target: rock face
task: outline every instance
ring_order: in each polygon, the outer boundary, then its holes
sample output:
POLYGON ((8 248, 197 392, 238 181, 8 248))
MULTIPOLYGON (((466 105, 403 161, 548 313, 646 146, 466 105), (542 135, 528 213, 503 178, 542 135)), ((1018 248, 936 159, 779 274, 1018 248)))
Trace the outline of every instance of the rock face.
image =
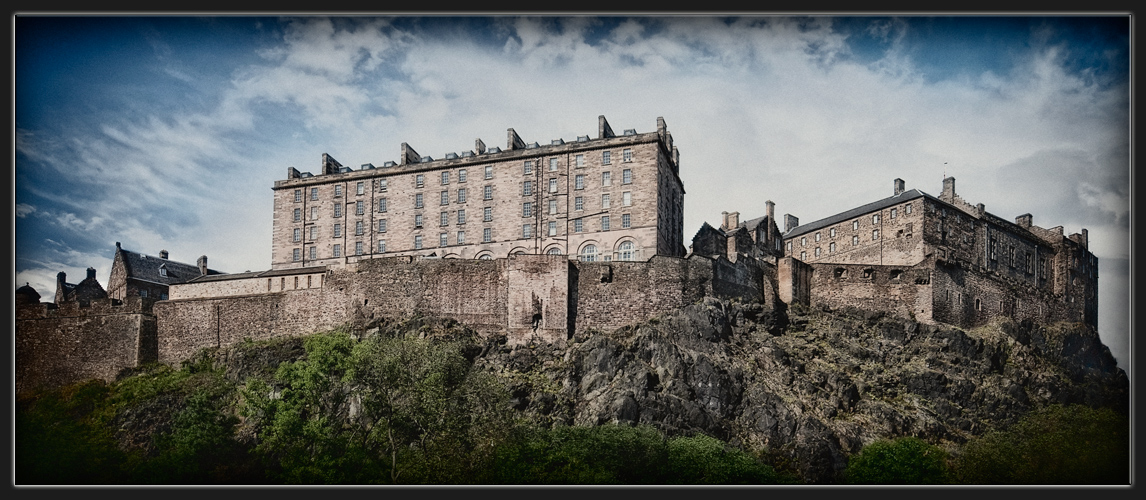
POLYGON ((1129 381, 1094 331, 1080 324, 1043 325, 1002 323, 967 331, 945 326, 933 326, 862 311, 767 311, 759 305, 732 303, 711 298, 656 321, 574 339, 564 348, 542 345, 511 348, 492 338, 474 362, 510 382, 515 407, 544 424, 593 425, 612 422, 652 425, 671 435, 705 433, 744 448, 765 449, 774 461, 788 465, 810 483, 827 483, 837 480, 850 455, 876 439, 915 436, 950 448, 996 427, 1012 423, 1029 410, 1045 405, 1079 403, 1128 411, 1129 381))

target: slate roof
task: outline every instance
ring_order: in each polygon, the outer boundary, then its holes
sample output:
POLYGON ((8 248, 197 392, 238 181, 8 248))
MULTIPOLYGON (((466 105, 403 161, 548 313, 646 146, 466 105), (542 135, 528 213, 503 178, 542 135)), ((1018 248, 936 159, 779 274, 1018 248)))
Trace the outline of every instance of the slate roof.
POLYGON ((917 198, 924 197, 945 205, 949 204, 917 189, 912 189, 899 194, 870 203, 861 206, 829 217, 798 226, 783 234, 783 238, 786 239, 839 223, 872 212, 908 201, 917 198))
POLYGON ((327 271, 327 265, 299 268, 295 268, 249 272, 201 276, 189 281, 196 283, 220 281, 257 277, 270 277, 320 273, 327 271))
MULTIPOLYGON (((118 251, 121 255, 128 278, 136 279, 166 285, 182 283, 201 276, 198 265, 188 264, 161 258, 157 255, 144 254, 127 250, 120 248, 118 251), (161 275, 160 270, 161 266, 166 268, 166 276, 161 275)), ((208 269, 208 275, 224 274, 219 271, 208 269)))

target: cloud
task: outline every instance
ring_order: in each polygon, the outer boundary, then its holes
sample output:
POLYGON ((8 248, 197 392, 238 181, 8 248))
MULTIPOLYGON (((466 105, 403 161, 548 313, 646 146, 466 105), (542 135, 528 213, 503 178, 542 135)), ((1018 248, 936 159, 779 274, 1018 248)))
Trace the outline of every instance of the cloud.
POLYGON ((30 204, 18 203, 15 208, 16 210, 16 216, 20 218, 24 218, 31 214, 36 213, 36 208, 30 204))

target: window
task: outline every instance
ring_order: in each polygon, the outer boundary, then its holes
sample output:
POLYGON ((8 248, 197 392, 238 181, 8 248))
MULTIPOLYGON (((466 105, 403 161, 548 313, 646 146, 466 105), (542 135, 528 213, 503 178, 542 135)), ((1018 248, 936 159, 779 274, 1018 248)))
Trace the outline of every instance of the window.
POLYGON ((800 260, 806 260, 806 251, 801 251, 800 254, 800 260))
POLYGON ((632 169, 624 169, 622 172, 622 184, 632 184, 632 169))
POLYGON ((422 235, 415 235, 414 240, 414 248, 419 250, 423 248, 423 240, 422 235))
POLYGON ((579 197, 575 197, 575 210, 579 211, 583 210, 583 197, 577 196, 579 197))
POLYGON ((383 233, 387 232, 387 220, 385 219, 380 219, 378 222, 378 231, 379 233, 383 233))
POLYGON ((465 224, 466 220, 466 214, 464 209, 459 209, 457 212, 457 225, 461 225, 465 224))
POLYGON ((611 186, 611 172, 607 171, 603 172, 602 173, 602 186, 611 186))
POLYGON ((601 230, 604 231, 610 230, 610 221, 609 216, 602 216, 601 219, 601 230))
MULTIPOLYGON (((293 261, 297 261, 301 260, 301 250, 298 248, 294 248, 292 253, 293 261)), ((162 274, 166 276, 166 269, 161 269, 162 274)))
POLYGON ((293 210, 293 220, 296 222, 301 221, 302 216, 301 215, 301 209, 297 208, 293 210))
POLYGON ((415 228, 422 228, 423 226, 423 215, 421 214, 416 214, 415 217, 415 228))
POLYGON ((557 209, 558 209, 556 200, 552 199, 548 201, 548 213, 552 215, 558 214, 557 209))
POLYGON ((491 228, 484 228, 483 231, 483 239, 482 241, 486 243, 491 242, 491 228))
POLYGON ((575 189, 578 190, 584 189, 584 175, 578 174, 575 178, 575 189))
POLYGON ((583 167, 584 165, 584 155, 582 154, 577 154, 579 155, 575 155, 575 166, 578 167, 583 167))
POLYGON ((363 221, 356 221, 355 234, 358 235, 362 235, 364 232, 364 225, 363 221))
POLYGON ((556 236, 557 234, 557 226, 555 221, 549 221, 547 224, 548 236, 556 236))
POLYGON ((559 247, 554 247, 549 249, 546 253, 549 255, 561 255, 561 251, 559 247))
POLYGON ((461 245, 465 244, 465 232, 463 231, 458 231, 457 234, 457 245, 461 245))
POLYGON ((829 244, 829 253, 831 253, 835 252, 836 246, 837 245, 833 242, 829 244))
POLYGON ((859 240, 858 236, 853 236, 852 240, 852 244, 853 246, 857 246, 859 242, 859 240))
POLYGON ((815 257, 819 257, 821 253, 821 248, 819 247, 815 247, 814 251, 814 255, 815 257))
POLYGON ((836 235, 836 230, 835 228, 831 228, 829 232, 829 236, 833 239, 836 235))
POLYGON ((631 261, 635 260, 635 244, 631 241, 624 241, 618 247, 618 259, 622 261, 631 261))
POLYGON ((298 189, 294 190, 294 201, 297 202, 301 202, 302 200, 302 191, 301 189, 298 189))
POLYGON ((492 221, 492 207, 484 207, 483 212, 483 220, 484 222, 488 222, 492 221))
POLYGON ((910 203, 905 205, 905 213, 907 214, 911 214, 912 212, 912 203, 911 205, 910 203))
POLYGON ((622 214, 622 228, 630 228, 631 226, 631 214, 622 214))
POLYGON ((425 182, 425 178, 424 174, 417 174, 415 178, 415 182, 416 188, 420 188, 424 187, 425 182))
POLYGON ((461 183, 465 183, 467 178, 467 170, 463 169, 462 169, 458 171, 458 182, 461 183))
POLYGON ((800 241, 800 245, 802 246, 806 246, 807 238, 805 237, 801 237, 800 241))
POLYGON ((444 190, 440 192, 440 205, 448 205, 449 203, 449 194, 448 190, 444 190))
POLYGON ((140 295, 142 298, 146 298, 148 296, 146 290, 140 290, 140 295))
POLYGON ((380 179, 378 182, 379 188, 379 192, 386 192, 388 183, 387 179, 380 179))
POLYGON ((309 238, 310 242, 315 240, 317 235, 316 230, 317 232, 317 228, 316 226, 310 226, 309 238))
POLYGON ((549 179, 549 192, 552 193, 557 193, 558 191, 558 183, 556 178, 553 178, 549 179))
POLYGON ((467 195, 465 188, 459 188, 457 192, 457 203, 462 204, 466 203, 467 195))
POLYGON ((524 224, 522 227, 522 238, 527 239, 532 237, 532 224, 524 224))
POLYGON ((363 253, 363 244, 361 241, 357 241, 356 243, 355 241, 355 255, 362 255, 363 253))
POLYGON ((583 232, 583 223, 582 219, 579 218, 574 220, 574 232, 579 233, 583 232))
POLYGON ((522 206, 522 217, 528 217, 532 216, 532 202, 525 202, 522 206))
POLYGON ((333 257, 341 257, 341 245, 339 244, 334 244, 333 247, 333 257))
POLYGON ((491 185, 487 185, 483 187, 483 199, 486 200, 492 200, 492 187, 491 185))
POLYGON ((311 207, 311 220, 317 220, 318 218, 318 207, 311 207))
POLYGON ((583 248, 580 256, 580 260, 584 262, 595 262, 597 259, 597 246, 590 244, 583 248))
POLYGON ((491 166, 486 166, 484 170, 484 178, 487 179, 492 179, 493 177, 493 167, 491 166))
POLYGON ((442 247, 448 246, 448 233, 440 233, 439 238, 439 246, 442 247))
POLYGON ((533 162, 531 161, 524 161, 523 170, 523 174, 526 175, 531 175, 533 172, 533 162))
POLYGON ((318 188, 314 187, 316 188, 311 188, 311 193, 310 199, 313 200, 318 200, 318 188))
POLYGON ((360 181, 356 183, 356 194, 359 195, 363 195, 365 192, 365 185, 364 181, 360 181))
POLYGON ((424 200, 423 195, 422 193, 417 193, 415 196, 415 208, 423 208, 424 204, 424 200))
POLYGON ((523 196, 531 196, 533 193, 532 186, 533 188, 532 181, 523 181, 523 188, 522 190, 523 196))
POLYGON ((610 165, 611 163, 611 151, 603 151, 602 154, 602 164, 605 165, 610 165))
POLYGON ((334 197, 338 197, 342 196, 342 186, 340 185, 335 185, 334 188, 334 197))
POLYGON ((388 203, 387 198, 380 198, 379 201, 378 212, 383 213, 387 212, 387 208, 388 203))
POLYGON ((878 239, 879 237, 879 231, 877 228, 876 230, 872 230, 872 239, 873 241, 878 239))
POLYGON ((814 239, 818 242, 821 241, 821 232, 817 231, 814 235, 814 239))
POLYGON ((879 216, 878 214, 874 214, 873 216, 872 214, 872 223, 874 224, 878 224, 879 222, 879 216))
POLYGON ((341 224, 335 224, 334 226, 333 237, 338 238, 342 236, 341 224))
POLYGON ((624 149, 622 152, 622 156, 623 162, 631 162, 632 160, 632 153, 631 149, 624 149))
POLYGON ((852 229, 854 230, 858 230, 858 220, 854 220, 852 223, 852 229))
POLYGON ((631 192, 626 191, 622 193, 622 205, 625 206, 631 206, 632 204, 632 199, 631 192))
POLYGON ((890 218, 894 219, 895 218, 897 217, 897 209, 895 208, 891 208, 890 211, 890 218))
POLYGON ((447 171, 443 172, 441 172, 441 185, 448 185, 450 182, 450 173, 447 171))
MULTIPOLYGON (((549 171, 557 171, 558 169, 558 161, 560 161, 556 158, 550 158, 548 164, 549 162, 549 171)), ((580 166, 582 165, 577 165, 580 166)))
POLYGON ((441 212, 440 215, 440 226, 445 227, 443 226, 448 226, 449 220, 449 213, 447 212, 441 212))
POLYGON ((356 211, 356 215, 363 215, 364 213, 364 201, 357 201, 355 206, 356 211))
POLYGON ((385 240, 378 240, 378 253, 385 253, 386 251, 386 244, 385 240))
POLYGON ((313 246, 312 245, 309 249, 309 259, 312 260, 316 260, 317 258, 317 247, 313 246))
POLYGON ((786 245, 786 250, 790 253, 792 250, 792 243, 790 240, 786 245))
POLYGON ((610 194, 601 194, 601 209, 607 209, 611 207, 611 199, 610 194))

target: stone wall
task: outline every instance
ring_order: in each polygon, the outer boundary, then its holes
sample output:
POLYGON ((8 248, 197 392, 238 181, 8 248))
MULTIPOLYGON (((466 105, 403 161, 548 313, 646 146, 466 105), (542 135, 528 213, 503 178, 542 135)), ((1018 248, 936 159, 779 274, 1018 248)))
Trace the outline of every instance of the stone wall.
POLYGON ((849 306, 872 311, 883 311, 905 318, 910 318, 929 323, 932 316, 930 271, 912 266, 878 266, 862 264, 813 264, 810 291, 810 304, 814 307, 826 306, 834 309, 849 306))

